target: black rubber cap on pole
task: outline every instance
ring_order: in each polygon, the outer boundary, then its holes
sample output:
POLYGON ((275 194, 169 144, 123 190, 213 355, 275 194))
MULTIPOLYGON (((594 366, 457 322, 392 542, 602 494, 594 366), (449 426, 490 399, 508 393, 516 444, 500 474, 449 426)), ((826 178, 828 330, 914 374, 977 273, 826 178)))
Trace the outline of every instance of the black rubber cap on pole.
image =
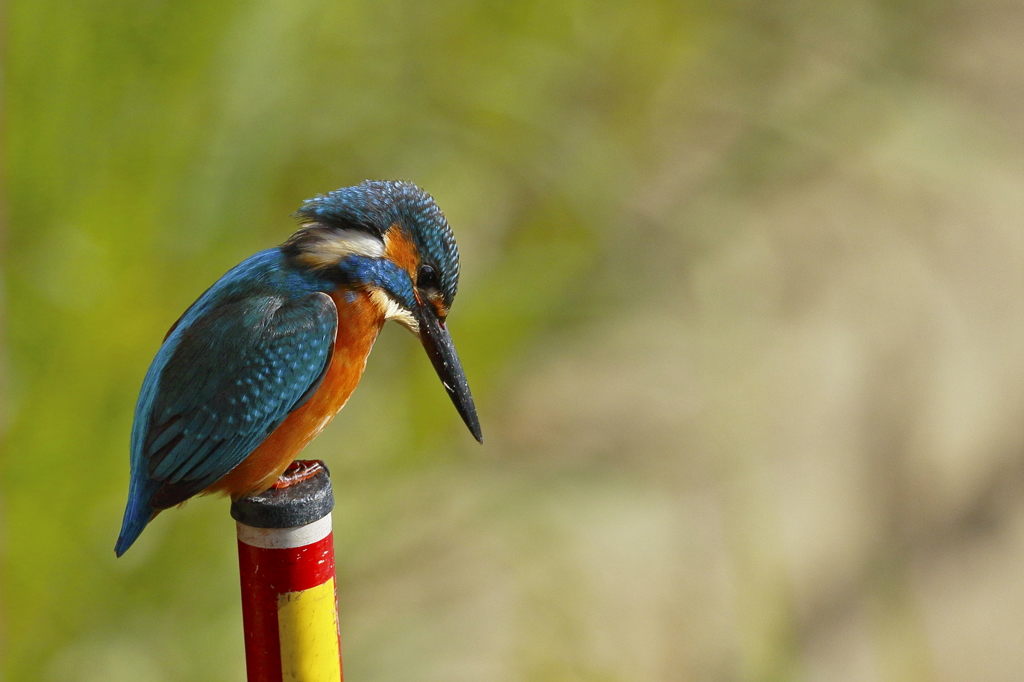
POLYGON ((282 488, 272 488, 260 494, 238 499, 231 504, 231 516, 240 523, 257 528, 287 528, 307 525, 321 519, 331 512, 334 506, 334 499, 328 469, 320 462, 320 469, 312 476, 282 488))

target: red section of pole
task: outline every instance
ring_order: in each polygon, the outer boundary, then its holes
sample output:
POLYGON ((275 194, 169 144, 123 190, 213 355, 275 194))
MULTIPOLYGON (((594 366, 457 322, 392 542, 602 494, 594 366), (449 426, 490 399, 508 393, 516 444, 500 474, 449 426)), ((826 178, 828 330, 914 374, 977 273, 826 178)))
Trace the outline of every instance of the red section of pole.
POLYGON ((302 463, 306 475, 295 483, 234 502, 231 513, 238 522, 238 545, 248 682, 326 682, 342 680, 339 630, 338 626, 333 543, 330 512, 333 502, 327 469, 302 463))
POLYGON ((260 563, 254 548, 240 541, 238 545, 240 570, 245 651, 248 682, 282 682, 281 662, 277 614, 277 595, 272 586, 259 579, 258 570, 260 563))
POLYGON ((333 535, 329 534, 323 539, 301 547, 289 548, 267 548, 250 545, 240 539, 238 545, 241 578, 243 619, 248 677, 249 682, 282 682, 281 646, 278 619, 279 598, 283 595, 300 592, 323 585, 335 577, 333 535))

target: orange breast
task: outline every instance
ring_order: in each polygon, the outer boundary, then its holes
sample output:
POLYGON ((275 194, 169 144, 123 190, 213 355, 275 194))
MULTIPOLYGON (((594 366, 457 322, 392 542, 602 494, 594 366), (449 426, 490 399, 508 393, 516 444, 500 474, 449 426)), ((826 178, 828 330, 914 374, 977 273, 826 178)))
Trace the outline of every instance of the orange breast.
POLYGON ((290 414, 247 458, 224 477, 208 488, 206 492, 219 492, 231 495, 234 499, 267 490, 300 452, 330 421, 344 405, 355 389, 363 373, 370 350, 384 322, 383 315, 365 293, 339 291, 332 294, 338 313, 338 325, 333 358, 322 383, 316 393, 301 407, 290 414))

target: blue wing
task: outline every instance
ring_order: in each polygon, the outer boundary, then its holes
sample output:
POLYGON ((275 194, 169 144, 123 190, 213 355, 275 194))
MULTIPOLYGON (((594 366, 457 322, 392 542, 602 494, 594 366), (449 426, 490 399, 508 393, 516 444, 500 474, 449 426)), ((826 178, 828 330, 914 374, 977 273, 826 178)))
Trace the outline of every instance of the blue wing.
POLYGON ((304 403, 319 386, 331 357, 337 324, 337 312, 331 297, 319 292, 296 294, 271 290, 231 296, 202 306, 210 291, 193 306, 169 335, 146 376, 137 406, 132 435, 132 468, 128 507, 116 549, 119 556, 131 545, 158 510, 178 503, 207 488, 234 468, 260 444, 291 412, 304 403), (206 313, 192 310, 205 307, 206 313))

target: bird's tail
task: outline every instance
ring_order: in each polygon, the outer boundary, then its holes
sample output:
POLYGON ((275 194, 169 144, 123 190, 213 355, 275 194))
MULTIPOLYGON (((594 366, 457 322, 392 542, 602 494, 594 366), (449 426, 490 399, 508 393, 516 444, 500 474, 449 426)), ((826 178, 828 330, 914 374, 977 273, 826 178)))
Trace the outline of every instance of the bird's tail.
POLYGON ((121 557, 136 540, 150 521, 155 517, 157 512, 152 509, 150 502, 160 483, 148 480, 141 481, 133 480, 130 485, 128 502, 126 508, 120 533, 115 546, 116 557, 121 557))

